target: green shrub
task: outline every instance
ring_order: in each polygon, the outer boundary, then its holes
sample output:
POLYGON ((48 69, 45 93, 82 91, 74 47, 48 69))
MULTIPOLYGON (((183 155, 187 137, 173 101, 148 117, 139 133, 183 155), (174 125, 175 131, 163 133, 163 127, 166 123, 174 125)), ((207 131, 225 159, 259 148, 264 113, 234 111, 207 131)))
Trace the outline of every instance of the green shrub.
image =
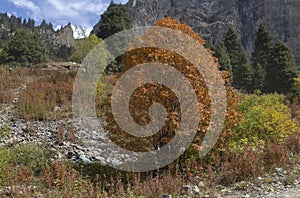
POLYGON ((6 185, 17 177, 18 170, 27 169, 31 171, 36 174, 40 174, 44 167, 46 167, 49 162, 52 152, 40 145, 34 144, 22 144, 16 147, 10 148, 0 147, 0 186, 6 185))
POLYGON ((10 154, 10 150, 2 147, 0 147, 0 186, 2 186, 4 181, 5 182, 8 178, 9 180, 9 177, 5 170, 6 170, 9 164, 10 159, 11 155, 10 154))
POLYGON ((299 128, 296 120, 291 117, 291 111, 289 107, 284 104, 284 96, 276 94, 271 94, 269 95, 245 95, 239 105, 238 110, 241 115, 238 124, 234 128, 234 137, 230 144, 234 147, 239 147, 248 144, 254 146, 263 145, 268 139, 272 142, 279 142, 291 135, 299 132, 299 128))
POLYGON ((117 172, 121 173, 120 171, 116 171, 116 170, 110 167, 102 165, 100 162, 87 163, 89 164, 80 161, 77 163, 73 164, 73 168, 79 172, 80 172, 83 177, 86 178, 87 178, 94 182, 98 180, 99 181, 103 182, 103 184, 108 184, 110 180, 112 177, 116 177, 117 172))
POLYGON ((41 172, 44 167, 48 164, 53 153, 44 146, 36 144, 27 144, 23 143, 16 147, 11 150, 11 157, 9 161, 12 165, 19 166, 26 166, 32 170, 33 172, 37 174, 41 172))
POLYGON ((8 125, 4 125, 4 127, 3 125, 1 129, 0 127, 0 139, 4 137, 9 136, 9 133, 10 129, 8 125))
MULTIPOLYGON (((4 52, 2 48, 0 48, 0 63, 3 63, 4 61, 4 56, 5 58, 4 52)), ((0 72, 1 74, 1 70, 0 68, 0 72)))

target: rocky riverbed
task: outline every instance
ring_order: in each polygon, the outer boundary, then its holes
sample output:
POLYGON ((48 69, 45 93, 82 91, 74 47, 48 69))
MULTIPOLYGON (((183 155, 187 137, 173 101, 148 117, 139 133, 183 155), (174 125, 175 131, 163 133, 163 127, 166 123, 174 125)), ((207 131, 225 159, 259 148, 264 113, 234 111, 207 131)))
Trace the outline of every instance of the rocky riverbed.
POLYGON ((103 165, 110 163, 116 164, 132 160, 127 154, 120 154, 113 148, 108 145, 105 138, 105 132, 102 127, 104 123, 104 120, 99 120, 98 125, 94 131, 88 131, 92 129, 84 129, 82 126, 82 121, 78 120, 70 119, 54 121, 34 121, 16 120, 11 116, 10 116, 0 118, 0 128, 6 127, 9 128, 9 135, 0 140, 0 146, 8 146, 17 145, 23 143, 35 143, 48 145, 55 154, 55 158, 60 159, 64 158, 72 160, 74 162, 81 160, 88 163, 95 161, 100 161, 103 165))

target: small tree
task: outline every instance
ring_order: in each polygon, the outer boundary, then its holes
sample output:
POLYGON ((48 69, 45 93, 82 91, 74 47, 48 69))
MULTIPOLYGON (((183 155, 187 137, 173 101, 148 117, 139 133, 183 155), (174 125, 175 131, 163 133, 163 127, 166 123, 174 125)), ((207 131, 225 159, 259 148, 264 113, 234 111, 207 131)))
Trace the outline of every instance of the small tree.
POLYGON ((249 91, 251 88, 253 70, 248 62, 248 60, 246 52, 244 48, 235 31, 231 28, 230 28, 225 38, 224 43, 229 55, 231 62, 232 66, 233 80, 233 85, 235 88, 242 89, 249 91))
POLYGON ((35 26, 35 21, 33 19, 29 18, 27 23, 26 26, 28 28, 31 30, 33 30, 35 26))
POLYGON ((110 36, 123 30, 128 29, 131 27, 131 20, 126 5, 118 4, 116 4, 112 1, 107 10, 101 15, 101 19, 97 36, 103 39, 104 39, 110 36))
POLYGON ((30 30, 26 29, 22 29, 17 31, 16 32, 13 36, 9 38, 8 44, 4 49, 6 56, 5 60, 7 63, 14 62, 22 64, 35 64, 40 63, 44 61, 46 61, 46 47, 44 41, 42 40, 40 35, 36 32, 32 33, 30 30))
POLYGON ((294 58, 292 54, 291 50, 286 44, 281 41, 277 41, 272 49, 271 54, 270 64, 271 65, 266 68, 267 73, 266 78, 266 84, 267 92, 271 92, 286 93, 291 92, 294 82, 294 78, 298 77, 298 73, 294 58))
MULTIPOLYGON (((73 49, 72 54, 70 58, 70 60, 78 63, 81 63, 87 54, 96 46, 103 40, 99 38, 95 35, 93 34, 88 37, 75 40, 73 49)), ((107 51, 106 49, 103 49, 103 57, 107 57, 108 52, 107 51)))

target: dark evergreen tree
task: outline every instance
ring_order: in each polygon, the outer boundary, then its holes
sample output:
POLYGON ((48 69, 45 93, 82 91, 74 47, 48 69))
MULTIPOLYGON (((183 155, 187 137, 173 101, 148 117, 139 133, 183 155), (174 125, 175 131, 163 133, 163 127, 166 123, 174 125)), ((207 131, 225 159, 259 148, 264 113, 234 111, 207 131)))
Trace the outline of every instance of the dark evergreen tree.
POLYGON ((33 19, 29 18, 27 23, 26 27, 32 30, 34 29, 35 25, 35 21, 33 19))
POLYGON ((254 70, 253 81, 253 89, 258 89, 262 91, 266 90, 265 89, 265 85, 266 67, 269 67, 270 61, 270 55, 272 48, 272 39, 268 32, 263 24, 260 24, 257 34, 255 42, 255 48, 251 56, 251 63, 254 70))
POLYGON ((22 19, 23 18, 19 17, 17 19, 17 26, 18 30, 20 28, 22 28, 22 19))
POLYGON ((9 19, 10 19, 8 15, 6 14, 8 13, 1 13, 0 16, 0 24, 4 25, 5 27, 9 27, 9 19))
POLYGON ((251 91, 252 81, 253 70, 252 68, 248 61, 248 58, 245 50, 240 39, 238 39, 238 37, 235 31, 231 28, 230 28, 226 35, 224 42, 224 43, 229 55, 232 67, 232 72, 233 86, 238 89, 242 89, 247 91, 251 91))
POLYGON ((99 30, 97 34, 97 36, 103 39, 104 39, 110 36, 123 30, 131 28, 131 22, 129 14, 126 5, 118 4, 116 4, 112 1, 107 10, 101 16, 100 24, 99 26, 99 30))
POLYGON ((9 38, 8 44, 4 49, 5 55, 6 53, 5 62, 9 63, 10 62, 14 62, 27 65, 30 64, 36 64, 42 62, 46 60, 46 49, 44 41, 42 40, 40 35, 36 32, 32 33, 30 30, 26 29, 19 29, 21 30, 17 30, 15 34, 9 38))
POLYGON ((11 33, 16 31, 18 28, 18 18, 17 20, 16 16, 12 15, 10 18, 9 22, 10 26, 10 31, 11 33))
POLYGON ((39 28, 43 30, 47 30, 47 24, 45 20, 42 20, 41 25, 40 23, 39 28))
POLYGON ((270 64, 266 69, 267 74, 266 77, 266 84, 267 92, 287 93, 292 91, 292 87, 294 82, 294 77, 295 79, 298 75, 298 71, 296 66, 295 61, 290 48, 284 43, 281 41, 277 41, 272 49, 270 59, 270 64))
POLYGON ((230 58, 226 48, 223 42, 219 42, 214 49, 214 56, 218 58, 220 65, 220 71, 224 70, 228 71, 232 76, 232 67, 230 58))
POLYGON ((27 21, 28 20, 24 19, 23 20, 22 26, 25 27, 26 27, 27 21))

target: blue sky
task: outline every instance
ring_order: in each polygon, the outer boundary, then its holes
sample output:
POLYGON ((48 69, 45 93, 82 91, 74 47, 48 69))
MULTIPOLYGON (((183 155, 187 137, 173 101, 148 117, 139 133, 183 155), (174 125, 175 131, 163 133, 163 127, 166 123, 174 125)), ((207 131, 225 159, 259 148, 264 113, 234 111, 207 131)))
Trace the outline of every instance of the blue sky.
MULTIPOLYGON (((7 12, 8 14, 12 14, 18 17, 20 16, 23 18, 33 18, 36 22, 36 24, 40 24, 41 20, 45 19, 47 22, 51 22, 55 28, 65 25, 69 22, 75 26, 81 26, 85 28, 89 32, 93 25, 97 23, 101 14, 105 11, 111 0, 1 0, 0 7, 0 12, 7 12)), ((114 0, 115 3, 125 3, 129 0, 114 0)))

